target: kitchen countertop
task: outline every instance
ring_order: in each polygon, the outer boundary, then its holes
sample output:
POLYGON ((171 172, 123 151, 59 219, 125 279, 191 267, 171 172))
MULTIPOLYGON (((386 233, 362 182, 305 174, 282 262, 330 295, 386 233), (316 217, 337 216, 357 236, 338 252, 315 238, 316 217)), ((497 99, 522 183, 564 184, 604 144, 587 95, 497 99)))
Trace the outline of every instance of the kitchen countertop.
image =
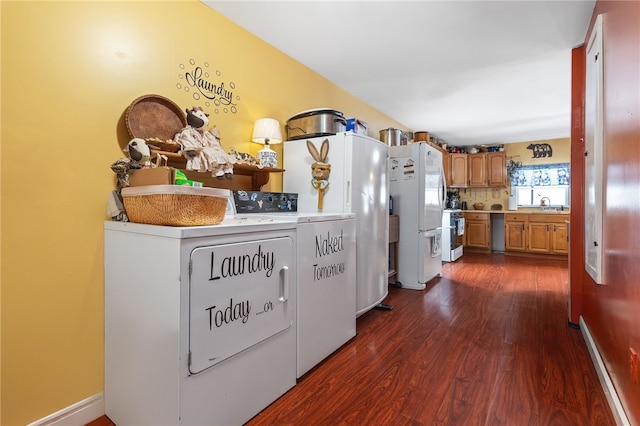
POLYGON ((547 210, 535 209, 521 209, 517 210, 462 210, 463 213, 468 212, 480 213, 499 214, 538 214, 561 215, 569 215, 570 211, 566 209, 562 211, 547 210))

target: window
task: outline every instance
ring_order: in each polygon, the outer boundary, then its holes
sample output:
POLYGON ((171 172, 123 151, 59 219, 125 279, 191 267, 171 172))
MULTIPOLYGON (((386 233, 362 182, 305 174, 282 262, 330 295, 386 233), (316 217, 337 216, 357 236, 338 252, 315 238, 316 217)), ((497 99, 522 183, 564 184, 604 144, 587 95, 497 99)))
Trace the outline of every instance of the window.
POLYGON ((511 177, 511 184, 517 195, 518 205, 524 207, 529 207, 540 206, 542 198, 547 197, 549 201, 547 205, 568 207, 570 202, 570 167, 569 163, 554 164, 533 166, 523 166, 516 168, 511 177))

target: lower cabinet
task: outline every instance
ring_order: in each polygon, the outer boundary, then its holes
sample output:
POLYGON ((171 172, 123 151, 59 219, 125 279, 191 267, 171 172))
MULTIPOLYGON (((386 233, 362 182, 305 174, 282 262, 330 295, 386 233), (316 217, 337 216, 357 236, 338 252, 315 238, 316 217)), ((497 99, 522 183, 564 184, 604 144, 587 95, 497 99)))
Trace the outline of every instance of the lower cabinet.
POLYGON ((550 241, 549 232, 550 228, 548 223, 540 223, 530 222, 529 225, 529 229, 528 236, 529 246, 528 251, 536 253, 550 253, 550 241))
POLYGON ((527 234, 526 233, 527 216, 523 214, 505 214, 505 251, 527 251, 526 238, 527 234))
POLYGON ((551 242, 552 241, 551 249, 553 253, 562 254, 568 254, 568 226, 566 222, 562 223, 554 223, 553 226, 551 242))
POLYGON ((567 216, 563 215, 545 214, 535 214, 509 213, 505 215, 505 252, 525 252, 543 254, 565 255, 568 254, 567 228, 567 216))
POLYGON ((529 228, 529 251, 534 253, 555 254, 567 255, 568 251, 567 232, 566 216, 562 215, 544 214, 528 214, 529 228))
POLYGON ((490 213, 473 213, 469 212, 465 214, 466 227, 465 232, 465 247, 487 249, 488 251, 491 247, 490 213))
MULTIPOLYGON (((524 253, 562 255, 568 255, 568 215, 548 213, 517 213, 504 213, 504 252, 509 253, 524 253)), ((497 245, 492 246, 491 213, 487 212, 465 211, 465 222, 464 247, 488 250, 496 249, 497 245)))

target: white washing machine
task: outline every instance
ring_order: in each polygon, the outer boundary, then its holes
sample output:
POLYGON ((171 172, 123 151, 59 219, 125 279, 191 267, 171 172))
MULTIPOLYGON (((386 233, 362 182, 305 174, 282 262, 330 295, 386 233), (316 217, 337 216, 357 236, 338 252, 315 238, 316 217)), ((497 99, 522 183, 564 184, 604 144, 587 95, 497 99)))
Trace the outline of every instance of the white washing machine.
POLYGON ((105 413, 116 425, 241 425, 251 418, 296 384, 296 223, 269 218, 253 219, 226 218, 221 224, 213 226, 171 227, 105 221, 105 413))
POLYGON ((356 221, 354 213, 290 212, 283 211, 275 212, 268 206, 275 205, 283 206, 283 210, 289 210, 292 200, 285 194, 245 191, 240 194, 235 191, 236 205, 241 212, 235 217, 244 218, 271 217, 295 223, 297 231, 297 317, 297 377, 300 377, 356 335, 356 221))

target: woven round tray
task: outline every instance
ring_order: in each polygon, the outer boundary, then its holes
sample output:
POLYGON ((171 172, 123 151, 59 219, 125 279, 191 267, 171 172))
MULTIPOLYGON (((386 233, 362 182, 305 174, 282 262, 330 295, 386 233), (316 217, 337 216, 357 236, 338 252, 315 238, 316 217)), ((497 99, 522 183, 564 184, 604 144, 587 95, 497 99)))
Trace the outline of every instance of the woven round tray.
MULTIPOLYGON (((186 126, 186 118, 185 114, 180 107, 168 98, 158 95, 151 94, 142 96, 134 100, 127 109, 125 114, 125 118, 127 130, 131 138, 140 138, 145 140, 152 139, 165 141, 169 141, 186 126)), ((168 147, 160 146, 161 149, 176 152, 180 146, 176 143, 174 147, 175 151, 171 148, 171 143, 168 147)), ((148 141, 150 144, 159 145, 164 145, 158 142, 148 141)))

